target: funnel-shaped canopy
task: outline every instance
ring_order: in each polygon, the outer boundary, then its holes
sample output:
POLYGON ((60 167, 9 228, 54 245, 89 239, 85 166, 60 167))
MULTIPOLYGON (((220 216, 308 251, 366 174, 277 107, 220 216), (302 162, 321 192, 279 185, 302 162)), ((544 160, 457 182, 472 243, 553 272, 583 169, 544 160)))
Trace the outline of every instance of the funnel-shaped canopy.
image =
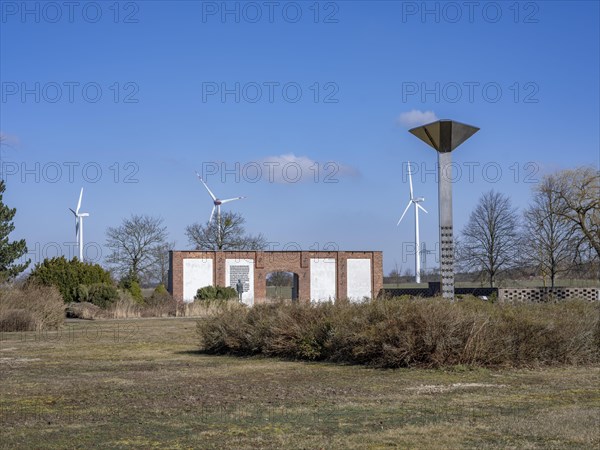
POLYGON ((444 119, 408 130, 413 134, 439 152, 451 152, 479 130, 479 128, 451 120, 444 119))

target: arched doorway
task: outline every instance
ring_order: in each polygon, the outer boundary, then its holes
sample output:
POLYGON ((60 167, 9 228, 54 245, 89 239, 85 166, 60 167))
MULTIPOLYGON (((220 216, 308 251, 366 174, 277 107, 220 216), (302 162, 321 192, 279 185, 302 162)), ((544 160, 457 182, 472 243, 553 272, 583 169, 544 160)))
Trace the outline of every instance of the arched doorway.
POLYGON ((267 299, 272 300, 290 300, 294 302, 298 301, 299 285, 299 275, 293 272, 281 271, 275 271, 267 273, 265 283, 266 281, 266 289, 267 299))

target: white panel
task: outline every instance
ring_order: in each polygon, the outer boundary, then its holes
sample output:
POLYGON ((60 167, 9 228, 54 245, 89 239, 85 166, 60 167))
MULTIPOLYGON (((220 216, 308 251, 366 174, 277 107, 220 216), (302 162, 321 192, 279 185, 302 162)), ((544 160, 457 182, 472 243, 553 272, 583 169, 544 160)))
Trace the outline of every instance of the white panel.
POLYGON ((254 302, 254 259, 226 259, 226 268, 225 281, 226 285, 235 289, 239 278, 244 284, 244 291, 242 295, 242 302, 248 306, 252 306, 254 302))
POLYGON ((311 258, 310 263, 310 295, 311 301, 335 301, 336 293, 336 260, 331 258, 311 258))
POLYGON ((213 260, 209 258, 205 259, 183 259, 183 298, 185 302, 193 302, 198 289, 207 286, 213 286, 213 260))
POLYGON ((347 293, 348 299, 354 302, 358 302, 363 301, 365 298, 372 299, 371 279, 371 259, 347 259, 347 293))

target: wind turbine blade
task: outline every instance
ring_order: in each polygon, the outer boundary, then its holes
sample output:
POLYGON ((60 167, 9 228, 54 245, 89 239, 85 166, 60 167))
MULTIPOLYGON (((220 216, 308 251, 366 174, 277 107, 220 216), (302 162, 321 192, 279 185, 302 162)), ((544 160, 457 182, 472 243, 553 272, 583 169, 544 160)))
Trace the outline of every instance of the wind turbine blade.
POLYGON ((216 196, 213 193, 209 188, 202 178, 198 172, 196 172, 196 174, 198 178, 202 183, 205 187, 209 194, 213 200, 213 201, 217 200, 216 196))
POLYGON ((212 223, 213 218, 216 207, 216 205, 214 205, 212 210, 211 213, 209 220, 209 223, 212 223))
POLYGON ((76 218, 77 216, 77 215, 75 211, 73 209, 69 208, 68 208, 75 216, 76 218))
POLYGON ((414 198, 413 195, 413 191, 412 174, 410 162, 408 162, 408 172, 409 176, 410 192, 410 198, 411 200, 414 198))
POLYGON ((83 187, 81 189, 79 198, 76 210, 76 214, 78 214, 81 206, 82 201, 83 187))
POLYGON ((428 211, 418 203, 416 203, 416 206, 426 213, 428 213, 428 211))
POLYGON ((79 229, 80 225, 79 220, 78 218, 76 221, 76 238, 78 242, 79 240, 79 229))
POLYGON ((89 217, 89 213, 82 213, 78 215, 80 216, 78 217, 89 217))
POLYGON ((229 202, 246 198, 246 197, 241 196, 243 197, 230 198, 230 199, 221 200, 221 204, 224 204, 229 202))
POLYGON ((409 201, 409 202, 402 215, 397 224, 397 226, 399 225, 406 213, 409 209, 412 203, 412 201, 409 201))

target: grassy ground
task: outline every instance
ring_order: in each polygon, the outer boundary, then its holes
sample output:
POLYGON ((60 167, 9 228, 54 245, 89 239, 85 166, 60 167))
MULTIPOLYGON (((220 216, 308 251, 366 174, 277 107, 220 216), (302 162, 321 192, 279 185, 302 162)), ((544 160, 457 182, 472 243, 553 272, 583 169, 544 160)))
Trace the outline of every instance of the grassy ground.
POLYGON ((0 447, 5 448, 233 448, 451 448, 597 448, 600 443, 600 367, 551 368, 530 370, 380 370, 350 366, 199 355, 193 318, 87 322, 69 321, 61 333, 2 333, 0 344, 0 447))

